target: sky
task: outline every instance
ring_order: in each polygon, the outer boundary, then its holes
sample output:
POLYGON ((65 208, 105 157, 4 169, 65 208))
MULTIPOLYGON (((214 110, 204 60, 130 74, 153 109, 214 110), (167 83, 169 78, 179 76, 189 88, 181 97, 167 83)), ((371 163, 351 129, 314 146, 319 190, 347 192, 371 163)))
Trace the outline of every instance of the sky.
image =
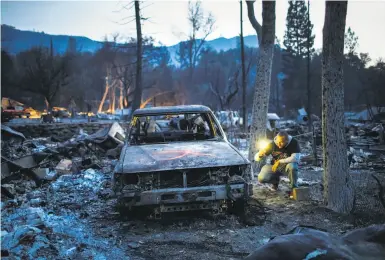
MULTIPOLYGON (((134 15, 134 9, 131 1, 1 1, 1 23, 11 25, 22 30, 28 30, 43 31, 48 34, 59 34, 85 36, 95 40, 103 40, 106 35, 110 37, 118 33, 122 42, 128 37, 136 37, 134 15), (122 7, 129 5, 126 9, 122 7)), ((367 52, 374 61, 381 57, 385 59, 385 0, 349 0, 346 27, 351 27, 359 38, 358 52, 367 52)), ((162 0, 142 1, 142 15, 149 19, 143 22, 143 33, 154 38, 163 44, 169 46, 185 40, 190 31, 187 18, 187 12, 188 2, 183 0, 166 1, 162 0)), ((207 39, 212 39, 220 37, 230 38, 239 35, 240 30, 239 13, 239 0, 204 0, 202 6, 205 12, 211 12, 216 20, 216 29, 207 39)), ((325 2, 321 0, 310 0, 310 19, 314 25, 313 34, 315 34, 315 49, 322 49, 322 33, 324 18, 325 2)), ((276 6, 276 34, 282 43, 286 25, 286 17, 288 5, 287 0, 278 0, 276 6)), ((246 3, 243 3, 244 36, 256 34, 247 17, 246 3)), ((261 0, 257 0, 254 5, 257 18, 261 23, 261 0)))

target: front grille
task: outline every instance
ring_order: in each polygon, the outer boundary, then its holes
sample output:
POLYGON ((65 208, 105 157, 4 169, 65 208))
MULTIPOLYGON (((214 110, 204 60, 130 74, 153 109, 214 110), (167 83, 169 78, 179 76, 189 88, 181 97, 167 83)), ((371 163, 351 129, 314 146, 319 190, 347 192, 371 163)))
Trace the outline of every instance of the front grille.
POLYGON ((211 168, 213 167, 194 169, 176 170, 148 173, 139 173, 126 175, 125 184, 133 184, 138 186, 141 190, 146 191, 156 189, 178 188, 189 187, 198 187, 216 185, 222 185, 228 183, 242 183, 242 180, 246 180, 245 175, 248 165, 241 165, 239 166, 217 167, 211 168))
POLYGON ((183 188, 183 172, 179 171, 163 171, 165 172, 160 172, 156 175, 158 175, 158 186, 156 186, 160 189, 171 188, 183 188))
POLYGON ((205 168, 201 169, 192 169, 186 172, 187 180, 187 187, 195 187, 208 186, 213 184, 211 180, 210 179, 210 169, 209 168, 205 168))

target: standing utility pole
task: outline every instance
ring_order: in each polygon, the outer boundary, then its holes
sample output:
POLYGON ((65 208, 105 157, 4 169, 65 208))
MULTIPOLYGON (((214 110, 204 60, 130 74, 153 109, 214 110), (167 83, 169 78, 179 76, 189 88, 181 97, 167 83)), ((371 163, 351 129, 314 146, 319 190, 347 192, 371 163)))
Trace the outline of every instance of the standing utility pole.
POLYGON ((310 40, 311 36, 310 23, 310 0, 308 0, 308 16, 307 41, 307 104, 308 124, 308 131, 312 133, 312 147, 314 159, 314 164, 317 164, 318 158, 317 160, 316 141, 315 134, 312 120, 311 101, 310 79, 310 40))
POLYGON ((242 91, 243 89, 242 98, 242 103, 243 103, 242 107, 243 119, 243 129, 245 133, 247 130, 247 120, 246 101, 246 83, 245 66, 244 47, 243 28, 243 9, 242 0, 240 0, 240 36, 241 50, 241 54, 242 74, 242 91))
POLYGON ((134 96, 132 111, 134 111, 139 108, 141 104, 142 94, 142 36, 141 23, 141 19, 139 1, 135 1, 135 12, 136 20, 137 42, 137 50, 136 71, 136 80, 134 96))

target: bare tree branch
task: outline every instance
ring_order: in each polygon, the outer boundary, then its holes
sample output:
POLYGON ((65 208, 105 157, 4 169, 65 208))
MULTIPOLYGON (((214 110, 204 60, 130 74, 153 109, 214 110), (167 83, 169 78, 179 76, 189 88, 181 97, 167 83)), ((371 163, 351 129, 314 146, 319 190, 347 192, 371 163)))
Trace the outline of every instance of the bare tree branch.
POLYGON ((254 8, 254 4, 255 0, 250 1, 246 0, 248 15, 249 20, 251 24, 255 30, 257 34, 259 46, 261 44, 262 36, 262 27, 260 23, 259 24, 255 16, 254 8))
POLYGON ((251 49, 250 54, 250 56, 248 66, 246 70, 246 76, 248 76, 251 66, 252 62, 252 58, 251 58, 253 55, 253 49, 251 49))
POLYGON ((18 57, 21 65, 20 69, 21 75, 18 84, 21 88, 34 93, 39 94, 47 100, 49 107, 61 87, 68 84, 67 80, 68 76, 68 58, 66 57, 55 56, 47 49, 39 47, 35 47, 28 51, 21 53, 18 57))
POLYGON ((233 99, 238 92, 239 90, 238 80, 239 74, 241 67, 238 67, 238 68, 234 74, 234 75, 232 78, 231 82, 228 87, 229 93, 226 94, 226 103, 225 103, 227 107, 230 107, 231 104, 233 99), (232 93, 232 88, 235 84, 235 89, 232 93))

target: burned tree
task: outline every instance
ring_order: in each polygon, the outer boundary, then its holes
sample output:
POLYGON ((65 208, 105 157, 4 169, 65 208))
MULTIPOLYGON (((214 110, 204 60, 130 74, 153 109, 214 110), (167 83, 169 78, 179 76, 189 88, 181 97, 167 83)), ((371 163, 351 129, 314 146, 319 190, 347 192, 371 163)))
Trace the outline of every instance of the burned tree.
POLYGON ((313 108, 312 110, 311 89, 310 81, 311 79, 310 69, 311 57, 311 53, 315 51, 311 49, 311 48, 314 43, 314 36, 311 35, 311 31, 313 27, 313 26, 310 21, 310 1, 308 1, 307 16, 307 20, 306 24, 307 26, 307 30, 305 30, 307 35, 307 50, 306 48, 307 68, 307 108, 306 108, 308 116, 308 131, 313 133, 312 136, 312 147, 314 160, 314 164, 317 165, 318 158, 317 157, 316 144, 312 115, 313 108))
POLYGON ((252 113, 251 129, 249 153, 249 160, 254 162, 254 158, 257 149, 256 146, 257 140, 266 137, 266 125, 270 92, 271 75, 275 35, 275 1, 262 1, 262 17, 263 21, 262 26, 259 24, 255 17, 253 5, 255 1, 246 1, 247 5, 249 20, 257 34, 259 45, 259 57, 256 80, 254 88, 254 97, 252 113))
POLYGON ((116 79, 116 83, 119 89, 120 93, 119 104, 120 108, 125 108, 129 107, 129 101, 134 93, 133 89, 135 89, 136 69, 137 69, 136 64, 137 55, 136 54, 136 47, 137 43, 135 39, 130 39, 125 43, 115 47, 115 57, 112 63, 112 68, 114 72, 114 78, 116 79))
POLYGON ((19 76, 18 84, 20 88, 40 95, 44 98, 48 110, 50 110, 53 102, 57 95, 61 87, 65 86, 68 82, 67 80, 69 75, 68 62, 68 57, 64 56, 54 55, 52 41, 50 49, 42 47, 36 47, 31 49, 31 50, 20 53, 17 57, 19 76))
POLYGON ((197 1, 194 3, 189 0, 188 7, 188 19, 191 32, 188 36, 188 40, 179 44, 178 57, 181 67, 187 68, 190 81, 192 79, 195 68, 201 56, 204 45, 208 36, 214 31, 215 19, 211 13, 205 15, 201 6, 201 1, 197 1))
POLYGON ((247 118, 246 99, 246 78, 245 63, 244 46, 243 27, 243 5, 242 0, 240 0, 240 38, 241 56, 242 76, 242 104, 243 124, 243 129, 245 133, 247 129, 247 118))
POLYGON ((225 88, 222 92, 221 90, 222 82, 220 81, 221 75, 223 78, 225 72, 222 68, 221 70, 221 66, 217 66, 217 67, 213 76, 212 80, 210 80, 209 84, 208 82, 210 90, 218 99, 221 111, 222 110, 229 109, 231 104, 236 96, 239 90, 238 77, 239 79, 239 68, 235 71, 234 75, 230 76, 228 79, 227 85, 225 82, 225 88))
MULTIPOLYGON (((118 43, 117 41, 118 35, 115 35, 111 41, 105 40, 104 45, 100 52, 98 53, 103 64, 103 69, 102 73, 107 76, 109 80, 105 82, 104 95, 103 93, 102 104, 108 92, 112 92, 110 94, 111 99, 109 103, 113 104, 114 102, 118 104, 119 109, 123 109, 132 106, 136 88, 137 52, 137 40, 134 38, 128 38, 125 43, 118 43)), ((161 76, 159 72, 157 72, 158 68, 167 66, 169 54, 165 47, 155 47, 153 44, 153 38, 149 37, 142 37, 142 73, 144 73, 148 76, 142 80, 142 95, 148 89, 152 88, 155 84, 157 79, 161 76)), ((99 105, 99 109, 101 112, 101 108, 99 105)), ((140 105, 143 101, 141 100, 140 105)))
POLYGON ((13 58, 10 54, 3 50, 1 50, 1 78, 2 96, 10 97, 12 94, 16 95, 14 86, 15 62, 13 58))
MULTIPOLYGON (((209 102, 212 107, 217 107, 217 109, 223 110, 230 109, 235 106, 239 106, 241 104, 240 93, 242 81, 241 75, 242 61, 238 60, 239 54, 239 49, 235 49, 227 52, 218 53, 214 51, 206 50, 202 56, 198 68, 199 70, 198 78, 203 79, 201 84, 207 86, 208 92, 206 96, 210 100, 209 102)), ((250 50, 245 66, 245 78, 248 74, 253 64, 253 49, 250 50)))
POLYGON ((349 171, 346 148, 347 144, 344 128, 344 83, 343 79, 344 45, 344 37, 347 9, 347 1, 326 1, 325 20, 323 31, 323 49, 322 72, 322 127, 324 167, 324 198, 327 203, 328 207, 335 211, 343 213, 349 213, 353 209, 354 203, 354 193, 353 186, 349 171))

